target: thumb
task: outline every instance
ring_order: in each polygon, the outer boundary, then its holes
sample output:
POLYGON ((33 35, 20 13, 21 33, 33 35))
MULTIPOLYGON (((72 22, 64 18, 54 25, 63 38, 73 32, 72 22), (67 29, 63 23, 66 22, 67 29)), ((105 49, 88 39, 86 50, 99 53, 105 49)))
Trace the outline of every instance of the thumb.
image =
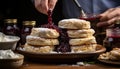
POLYGON ((57 2, 57 0, 49 0, 48 5, 49 10, 52 10, 52 12, 57 2))

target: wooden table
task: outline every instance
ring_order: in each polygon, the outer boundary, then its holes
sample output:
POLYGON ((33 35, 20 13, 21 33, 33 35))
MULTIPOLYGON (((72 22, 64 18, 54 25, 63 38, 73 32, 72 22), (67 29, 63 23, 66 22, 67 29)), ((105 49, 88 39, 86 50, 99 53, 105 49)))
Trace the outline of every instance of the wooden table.
POLYGON ((111 65, 100 63, 91 64, 87 66, 71 65, 67 65, 57 64, 48 64, 35 62, 27 61, 25 61, 22 67, 18 68, 21 69, 120 69, 120 66, 111 65))

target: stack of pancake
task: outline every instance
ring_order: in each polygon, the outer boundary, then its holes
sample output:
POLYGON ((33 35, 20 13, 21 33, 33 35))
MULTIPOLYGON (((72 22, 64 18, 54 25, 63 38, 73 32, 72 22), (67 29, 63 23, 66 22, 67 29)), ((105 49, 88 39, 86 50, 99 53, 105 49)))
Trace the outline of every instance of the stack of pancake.
MULTIPOLYGON (((72 52, 92 52, 96 51, 96 49, 97 43, 95 37, 92 35, 96 32, 91 28, 90 22, 85 20, 78 19, 72 18, 74 19, 64 19, 60 21, 59 20, 58 27, 63 30, 61 31, 64 31, 64 33, 62 32, 63 33, 58 32, 54 29, 44 28, 33 28, 30 35, 28 35, 26 39, 26 43, 24 47, 25 50, 28 51, 40 53, 48 53, 53 52, 53 51, 57 45, 59 49, 59 47, 61 43, 60 41, 63 40, 69 44, 71 51, 72 52), (64 37, 68 37, 63 39, 60 39, 59 36, 65 36, 63 35, 59 35, 62 34, 66 34, 67 32, 67 36, 64 37), (69 41, 66 41, 67 40, 69 41)), ((63 46, 67 46, 66 45, 62 45, 62 47, 64 48, 63 46)), ((65 44, 67 43, 63 43, 61 44, 65 44)), ((64 47, 66 48, 68 47, 64 47)), ((57 52, 59 52, 58 50, 57 52)))
POLYGON ((58 40, 59 34, 55 29, 43 28, 33 28, 31 32, 31 34, 26 37, 26 43, 24 47, 26 51, 36 52, 41 53, 51 53, 49 52, 53 51, 55 45, 59 45, 59 41, 58 40))
POLYGON ((69 43, 71 47, 71 51, 74 52, 91 52, 96 51, 96 47, 97 43, 95 37, 92 35, 96 32, 92 29, 91 30, 90 22, 85 20, 77 19, 73 18, 71 19, 64 19, 60 21, 59 20, 58 26, 62 29, 66 29, 67 31, 68 36, 70 39, 69 38, 69 43))

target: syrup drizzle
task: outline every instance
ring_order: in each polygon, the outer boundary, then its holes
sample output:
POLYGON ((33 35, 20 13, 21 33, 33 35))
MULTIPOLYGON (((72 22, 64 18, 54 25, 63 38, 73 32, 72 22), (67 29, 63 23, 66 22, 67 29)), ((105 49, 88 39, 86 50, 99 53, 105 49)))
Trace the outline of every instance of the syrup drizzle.
POLYGON ((67 30, 59 28, 58 26, 54 25, 54 23, 52 21, 52 11, 50 9, 48 12, 48 24, 42 25, 41 27, 54 29, 58 32, 59 32, 60 35, 58 39, 59 39, 59 45, 56 45, 54 49, 54 51, 59 52, 65 53, 66 52, 71 52, 71 49, 69 43, 69 38, 67 34, 67 30))
POLYGON ((64 53, 69 52, 71 52, 71 48, 69 44, 69 38, 67 32, 67 30, 65 29, 60 29, 60 33, 59 42, 60 44, 59 45, 55 47, 55 51, 64 53))
POLYGON ((48 12, 48 23, 43 25, 41 25, 41 27, 53 29, 57 30, 57 32, 59 32, 59 28, 55 25, 54 24, 52 21, 52 11, 50 10, 48 10, 47 14, 48 12))

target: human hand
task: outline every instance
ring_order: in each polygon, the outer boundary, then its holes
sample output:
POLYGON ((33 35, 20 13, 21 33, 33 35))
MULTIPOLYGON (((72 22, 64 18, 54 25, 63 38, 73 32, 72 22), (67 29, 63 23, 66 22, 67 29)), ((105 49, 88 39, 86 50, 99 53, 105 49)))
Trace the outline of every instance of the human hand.
POLYGON ((118 8, 113 8, 109 9, 105 12, 101 14, 100 15, 101 19, 100 17, 100 21, 97 25, 98 27, 109 26, 113 24, 117 21, 120 20, 120 7, 116 7, 118 8))
POLYGON ((48 10, 54 11, 53 10, 56 4, 57 0, 34 0, 35 6, 36 9, 40 12, 47 15, 48 10))

